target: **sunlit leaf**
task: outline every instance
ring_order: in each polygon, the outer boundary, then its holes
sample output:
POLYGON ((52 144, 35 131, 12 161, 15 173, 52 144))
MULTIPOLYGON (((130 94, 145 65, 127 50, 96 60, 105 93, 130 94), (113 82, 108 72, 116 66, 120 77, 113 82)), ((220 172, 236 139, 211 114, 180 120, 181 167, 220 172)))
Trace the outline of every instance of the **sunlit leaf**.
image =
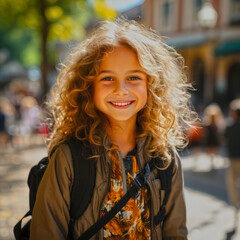
POLYGON ((20 15, 17 20, 18 25, 21 26, 26 27, 32 29, 37 29, 40 25, 40 17, 38 13, 38 10, 33 8, 30 8, 24 15, 20 15))
POLYGON ((55 39, 56 38, 61 40, 62 41, 68 41, 72 36, 72 32, 74 28, 75 24, 74 20, 70 17, 69 16, 65 16, 61 18, 61 20, 51 25, 49 32, 49 40, 55 39))
POLYGON ((104 0, 95 0, 94 7, 95 10, 99 17, 101 17, 105 19, 112 20, 116 17, 116 12, 115 10, 108 7, 106 5, 104 0))
POLYGON ((63 9, 61 7, 57 6, 50 6, 52 7, 47 7, 45 11, 46 16, 49 21, 53 21, 59 19, 63 16, 63 9))
POLYGON ((86 9, 87 7, 87 2, 85 1, 78 1, 74 4, 76 4, 76 8, 79 10, 86 9))

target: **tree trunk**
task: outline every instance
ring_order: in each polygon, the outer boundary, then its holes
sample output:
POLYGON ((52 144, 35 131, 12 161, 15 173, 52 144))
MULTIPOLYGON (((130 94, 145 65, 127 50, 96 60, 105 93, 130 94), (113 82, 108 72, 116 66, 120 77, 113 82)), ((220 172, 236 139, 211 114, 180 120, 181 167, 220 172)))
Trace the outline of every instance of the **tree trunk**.
POLYGON ((40 8, 40 14, 42 19, 40 32, 41 36, 41 50, 42 54, 41 71, 41 82, 42 94, 41 99, 42 101, 45 97, 49 89, 48 88, 48 84, 47 79, 49 68, 49 64, 47 50, 47 43, 48 31, 49 23, 46 17, 45 12, 46 8, 46 4, 45 0, 39 0, 40 8))

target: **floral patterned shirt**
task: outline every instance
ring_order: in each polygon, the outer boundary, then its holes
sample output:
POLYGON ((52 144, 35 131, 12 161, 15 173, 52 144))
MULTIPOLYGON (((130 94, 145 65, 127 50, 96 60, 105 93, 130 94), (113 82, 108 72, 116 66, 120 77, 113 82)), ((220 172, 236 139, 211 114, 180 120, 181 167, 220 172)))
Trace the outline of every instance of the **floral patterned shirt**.
MULTIPOLYGON (((137 240, 145 239, 143 240, 151 239, 150 226, 150 198, 147 187, 143 187, 140 191, 140 193, 136 199, 131 198, 125 206, 115 216, 115 217, 104 226, 104 239, 112 240, 119 239, 139 239, 137 240)), ((103 204, 101 211, 101 217, 107 212, 123 197, 124 193, 123 181, 126 181, 127 188, 131 187, 132 180, 135 176, 138 171, 138 167, 136 157, 129 154, 128 155, 121 165, 121 158, 118 153, 118 149, 114 149, 110 151, 109 159, 111 163, 112 168, 111 177, 111 184, 110 189, 105 198, 103 204), (122 165, 124 165, 124 169, 126 169, 123 176, 122 165)))

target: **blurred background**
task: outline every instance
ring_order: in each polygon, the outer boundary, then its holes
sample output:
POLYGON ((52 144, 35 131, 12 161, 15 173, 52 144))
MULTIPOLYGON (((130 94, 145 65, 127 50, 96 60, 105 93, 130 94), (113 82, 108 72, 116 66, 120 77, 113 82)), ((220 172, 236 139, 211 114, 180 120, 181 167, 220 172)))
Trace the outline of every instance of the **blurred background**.
MULTIPOLYGON (((48 135, 48 129, 40 119, 42 118, 42 105, 49 90, 56 81, 58 73, 58 64, 63 60, 70 49, 87 36, 101 19, 114 20, 115 17, 122 15, 129 19, 133 19, 154 29, 163 37, 167 44, 173 47, 184 57, 189 81, 193 83, 196 90, 191 92, 191 101, 199 115, 200 119, 195 128, 188 132, 190 142, 188 147, 181 153, 183 165, 188 219, 189 240, 217 240, 240 239, 240 227, 238 206, 231 198, 232 191, 228 181, 233 174, 230 170, 232 164, 228 136, 225 131, 234 121, 234 117, 230 113, 230 103, 234 100, 240 98, 240 0, 102 0, 0 0, 0 155, 0 240, 13 240, 12 228, 28 209, 28 197, 27 178, 30 167, 38 162, 46 153, 45 139, 48 135)), ((240 172, 236 174, 234 182, 236 194, 239 194, 240 182, 240 172)), ((235 138, 240 148, 239 138, 235 138)), ((240 155, 234 157, 240 159, 240 155)))

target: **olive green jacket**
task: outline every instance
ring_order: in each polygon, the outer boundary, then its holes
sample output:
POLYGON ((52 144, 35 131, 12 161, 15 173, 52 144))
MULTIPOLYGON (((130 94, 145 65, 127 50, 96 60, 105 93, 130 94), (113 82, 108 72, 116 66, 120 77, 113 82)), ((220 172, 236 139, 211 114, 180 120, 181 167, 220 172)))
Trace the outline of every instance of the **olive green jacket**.
MULTIPOLYGON (((71 152, 67 144, 61 144, 54 153, 51 158, 49 164, 38 189, 37 198, 34 208, 30 230, 30 240, 66 240, 68 233, 68 225, 70 218, 69 212, 70 206, 70 194, 74 176, 73 175, 74 172, 72 163, 71 152)), ((151 195, 151 240, 187 240, 186 215, 186 209, 183 191, 183 183, 181 163, 178 155, 175 151, 175 157, 172 182, 172 187, 166 207, 166 217, 163 224, 154 225, 153 217, 158 213, 164 197, 164 192, 161 188, 161 184, 160 180, 155 178, 156 172, 152 172, 147 182, 151 195)), ((110 180, 110 164, 108 158, 108 151, 104 149, 104 153, 96 162, 96 181, 91 202, 82 216, 75 222, 74 229, 75 240, 99 219, 102 203, 109 188, 110 180)), ((139 169, 143 168, 145 164, 149 159, 144 153, 144 149, 146 138, 142 138, 137 141, 137 151, 136 156, 139 165, 139 169)), ((90 239, 103 239, 103 229, 90 239)), ((92 149, 94 155, 99 153, 99 149, 95 147, 92 149)))

